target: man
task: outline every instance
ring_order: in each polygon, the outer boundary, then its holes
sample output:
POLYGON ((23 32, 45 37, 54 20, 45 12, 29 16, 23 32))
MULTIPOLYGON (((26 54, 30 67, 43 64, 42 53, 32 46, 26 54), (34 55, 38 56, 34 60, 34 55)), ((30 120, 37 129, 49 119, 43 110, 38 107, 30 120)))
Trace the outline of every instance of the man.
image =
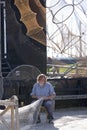
MULTIPOLYGON (((37 76, 37 81, 34 85, 32 90, 31 95, 34 101, 35 100, 42 98, 44 99, 42 106, 44 106, 46 109, 48 114, 47 118, 50 124, 54 118, 53 117, 53 99, 55 98, 56 94, 52 85, 48 82, 47 83, 47 79, 45 75, 43 74, 41 74, 37 76)), ((41 122, 40 118, 40 114, 38 117, 38 119, 37 123, 40 123, 41 122)))

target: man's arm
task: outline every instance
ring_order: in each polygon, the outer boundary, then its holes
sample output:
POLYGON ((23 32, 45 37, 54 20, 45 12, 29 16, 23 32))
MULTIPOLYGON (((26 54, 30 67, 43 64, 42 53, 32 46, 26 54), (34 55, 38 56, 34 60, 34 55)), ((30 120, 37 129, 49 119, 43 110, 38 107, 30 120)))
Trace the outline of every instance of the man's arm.
POLYGON ((56 96, 56 94, 52 94, 54 95, 46 96, 42 97, 45 99, 43 100, 53 100, 56 96))
POLYGON ((38 97, 34 95, 32 95, 30 96, 34 99, 38 99, 38 97))

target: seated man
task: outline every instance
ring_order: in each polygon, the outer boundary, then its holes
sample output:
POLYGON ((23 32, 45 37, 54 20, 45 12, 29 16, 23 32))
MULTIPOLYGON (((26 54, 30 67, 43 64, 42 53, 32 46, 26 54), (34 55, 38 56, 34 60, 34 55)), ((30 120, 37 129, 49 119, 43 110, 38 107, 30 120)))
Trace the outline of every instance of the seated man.
MULTIPOLYGON (((33 100, 37 100, 38 99, 43 98, 44 100, 42 104, 42 106, 43 106, 46 108, 48 115, 47 117, 49 122, 50 124, 54 118, 53 115, 53 99, 54 99, 56 95, 53 87, 48 81, 47 83, 47 79, 45 75, 43 74, 41 74, 37 76, 37 81, 34 85, 32 90, 31 95, 33 99, 33 100)), ((38 117, 38 119, 37 123, 40 123, 41 122, 40 118, 40 114, 38 117)))

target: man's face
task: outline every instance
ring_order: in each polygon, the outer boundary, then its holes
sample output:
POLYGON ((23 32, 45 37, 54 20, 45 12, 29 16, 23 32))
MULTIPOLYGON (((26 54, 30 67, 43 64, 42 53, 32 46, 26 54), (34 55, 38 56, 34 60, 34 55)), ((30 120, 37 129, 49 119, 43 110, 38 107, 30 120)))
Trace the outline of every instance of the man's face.
POLYGON ((44 85, 46 81, 46 80, 43 76, 43 78, 39 80, 39 82, 40 86, 44 86, 44 85))

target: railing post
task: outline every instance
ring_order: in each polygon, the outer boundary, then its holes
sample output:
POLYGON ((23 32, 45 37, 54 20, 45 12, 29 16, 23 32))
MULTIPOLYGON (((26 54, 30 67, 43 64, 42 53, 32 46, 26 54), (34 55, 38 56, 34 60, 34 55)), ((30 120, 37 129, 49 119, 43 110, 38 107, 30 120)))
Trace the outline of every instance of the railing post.
POLYGON ((11 106, 11 130, 14 130, 14 106, 11 106))
POLYGON ((15 112, 16 124, 16 130, 20 130, 20 128, 19 118, 18 105, 18 100, 17 96, 14 96, 15 104, 16 104, 15 107, 15 112))

